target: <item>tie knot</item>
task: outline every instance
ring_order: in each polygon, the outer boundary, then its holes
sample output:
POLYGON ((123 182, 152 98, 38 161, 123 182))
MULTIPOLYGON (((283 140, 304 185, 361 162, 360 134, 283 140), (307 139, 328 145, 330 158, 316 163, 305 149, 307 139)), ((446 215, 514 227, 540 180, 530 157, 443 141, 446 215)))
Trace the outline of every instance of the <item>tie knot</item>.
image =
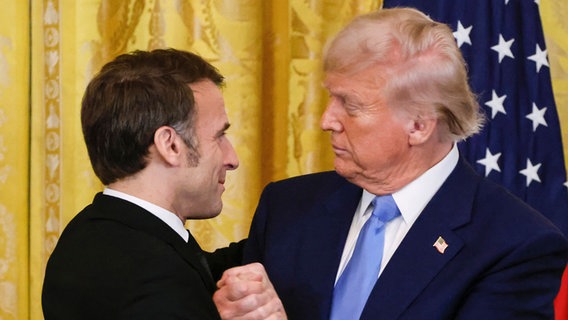
POLYGON ((376 196, 372 202, 374 207, 373 210, 372 215, 376 217, 381 221, 385 223, 389 222, 400 214, 400 212, 392 196, 393 195, 386 195, 382 196, 376 196))

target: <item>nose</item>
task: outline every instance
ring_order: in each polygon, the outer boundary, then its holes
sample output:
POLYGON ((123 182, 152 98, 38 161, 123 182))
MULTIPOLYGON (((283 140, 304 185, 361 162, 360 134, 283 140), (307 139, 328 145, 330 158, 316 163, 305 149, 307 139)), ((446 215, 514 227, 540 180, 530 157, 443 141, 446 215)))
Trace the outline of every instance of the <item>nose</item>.
POLYGON ((234 148, 230 141, 226 138, 225 149, 226 149, 224 153, 225 155, 224 164, 227 170, 234 170, 238 168, 239 164, 239 162, 238 157, 234 148))
POLYGON ((336 105, 335 107, 336 102, 332 99, 329 103, 321 117, 320 126, 324 131, 329 131, 338 132, 342 130, 342 126, 335 113, 336 105))

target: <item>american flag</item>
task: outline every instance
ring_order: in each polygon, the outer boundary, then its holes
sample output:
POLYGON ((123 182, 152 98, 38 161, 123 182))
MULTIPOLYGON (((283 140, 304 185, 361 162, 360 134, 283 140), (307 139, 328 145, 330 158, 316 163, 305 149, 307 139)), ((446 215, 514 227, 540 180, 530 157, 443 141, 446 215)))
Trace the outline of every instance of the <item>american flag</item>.
POLYGON ((439 253, 444 254, 445 251, 448 247, 449 246, 444 239, 440 236, 435 242, 433 245, 438 251, 439 253))
MULTIPOLYGON (((479 103, 486 113, 487 122, 481 133, 459 144, 460 151, 480 173, 504 186, 546 216, 568 236, 568 184, 562 146, 560 125, 553 96, 547 52, 539 12, 540 0, 384 0, 383 7, 414 7, 429 15, 432 19, 445 23, 452 28, 457 43, 467 62, 471 85, 478 98, 479 103)), ((568 291, 564 301, 564 311, 568 306, 568 291)), ((564 281, 562 290, 568 290, 568 282, 564 281)))

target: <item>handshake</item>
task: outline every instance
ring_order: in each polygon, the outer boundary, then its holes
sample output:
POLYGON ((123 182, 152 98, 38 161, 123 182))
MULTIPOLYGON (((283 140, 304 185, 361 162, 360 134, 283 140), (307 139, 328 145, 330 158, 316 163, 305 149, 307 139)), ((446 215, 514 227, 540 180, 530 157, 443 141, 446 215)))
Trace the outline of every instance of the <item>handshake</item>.
POLYGON ((218 290, 214 294, 213 299, 222 319, 254 319, 283 320, 287 319, 287 317, 281 301, 276 293, 274 288, 268 277, 264 268, 261 263, 252 263, 247 265, 232 268, 225 271, 222 277, 217 283, 218 290))

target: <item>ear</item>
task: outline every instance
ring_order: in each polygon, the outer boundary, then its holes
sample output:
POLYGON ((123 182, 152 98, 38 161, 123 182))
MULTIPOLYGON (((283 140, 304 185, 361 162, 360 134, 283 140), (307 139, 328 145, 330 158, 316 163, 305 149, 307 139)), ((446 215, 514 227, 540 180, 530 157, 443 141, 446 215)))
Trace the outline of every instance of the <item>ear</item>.
POLYGON ((419 145, 424 143, 431 139, 435 133, 437 129, 437 119, 433 117, 426 118, 418 117, 419 118, 410 121, 409 132, 409 145, 419 145))
POLYGON ((163 126, 158 128, 154 134, 154 143, 157 153, 163 160, 163 161, 172 166, 179 166, 182 162, 184 158, 183 150, 182 146, 183 142, 182 140, 173 128, 168 126, 163 126))

